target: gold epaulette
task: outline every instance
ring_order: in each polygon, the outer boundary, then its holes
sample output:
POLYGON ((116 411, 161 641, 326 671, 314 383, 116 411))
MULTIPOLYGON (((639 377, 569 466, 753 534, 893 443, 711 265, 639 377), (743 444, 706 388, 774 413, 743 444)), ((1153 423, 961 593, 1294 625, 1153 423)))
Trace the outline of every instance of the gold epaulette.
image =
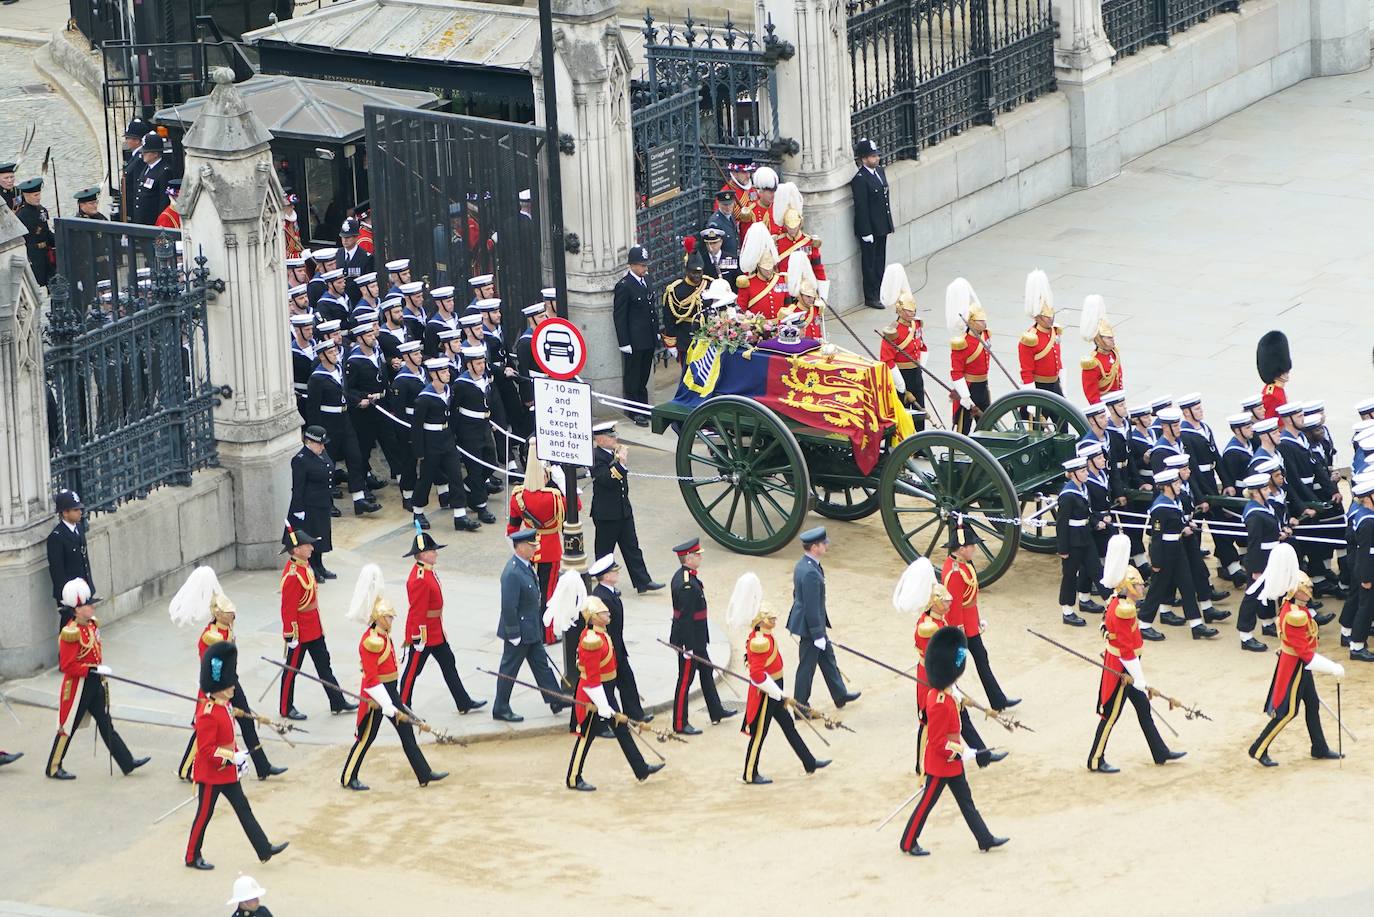
POLYGON ((78 625, 73 621, 64 626, 60 633, 60 640, 63 642, 79 642, 80 636, 80 631, 78 625))
POLYGON ((1020 339, 1021 343, 1027 346, 1035 346, 1038 342, 1038 333, 1034 326, 1024 332, 1020 339))
POLYGON ((968 345, 966 336, 959 336, 951 339, 950 346, 952 350, 960 350, 965 349, 968 345))
POLYGON ((917 623, 917 632, 922 638, 929 639, 940 629, 940 625, 932 617, 925 617, 917 623))
POLYGON ((758 653, 766 652, 769 648, 769 641, 765 636, 756 632, 755 636, 749 641, 748 648, 751 652, 758 653))
POLYGON ((1293 608, 1285 615, 1285 623, 1292 626, 1304 626, 1310 618, 1306 610, 1298 608, 1293 608))
POLYGON ((747 289, 749 285, 749 275, 741 275, 736 278, 735 285, 739 290, 747 289))
POLYGON ((366 637, 363 643, 364 648, 370 652, 376 653, 381 651, 384 647, 386 643, 385 639, 377 633, 373 632, 366 637))
POLYGON ((1124 619, 1129 619, 1137 617, 1137 608, 1134 602, 1123 599, 1117 603, 1115 611, 1117 617, 1124 619))
POLYGON ((603 646, 603 640, 600 634, 592 628, 587 628, 584 632, 580 642, 582 647, 592 651, 599 649, 603 646))
POLYGON ((201 712, 202 715, 210 715, 215 707, 214 701, 207 701, 203 706, 201 712))
POLYGON ((898 331, 897 325, 894 323, 886 328, 879 331, 879 335, 887 337, 895 337, 898 331))
POLYGON ((1084 370, 1089 370, 1099 365, 1095 355, 1090 355, 1081 359, 1081 368, 1084 370))
POLYGON ((207 647, 219 642, 223 642, 224 638, 217 628, 208 628, 202 635, 202 641, 207 647))

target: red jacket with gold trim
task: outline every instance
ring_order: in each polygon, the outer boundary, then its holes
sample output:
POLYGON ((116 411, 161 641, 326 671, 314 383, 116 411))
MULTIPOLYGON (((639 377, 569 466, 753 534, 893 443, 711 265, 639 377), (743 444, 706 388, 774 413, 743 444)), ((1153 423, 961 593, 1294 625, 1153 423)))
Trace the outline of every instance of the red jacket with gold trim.
POLYGON ((1033 382, 1050 383, 1059 381, 1062 368, 1061 342, 1062 328, 1057 325, 1047 332, 1038 325, 1034 325, 1022 334, 1018 344, 1018 355, 1020 367, 1021 382, 1026 385, 1033 382))
POLYGON ((434 646, 445 642, 442 621, 444 601, 442 588, 434 568, 426 564, 418 562, 413 565, 407 579, 408 611, 405 630, 405 639, 409 644, 420 640, 424 646, 434 646))
POLYGON ((763 280, 755 273, 740 276, 736 281, 737 292, 737 307, 743 312, 754 315, 759 315, 767 319, 777 319, 783 310, 787 296, 787 278, 784 271, 777 271, 767 280, 763 280))
POLYGON ((1124 372, 1117 348, 1105 353, 1096 349, 1081 361, 1081 381, 1085 397, 1089 404, 1095 404, 1101 401, 1103 395, 1122 389, 1124 385, 1124 372))
POLYGON ((1292 687, 1294 680, 1301 677, 1303 667, 1311 662, 1318 646, 1318 628, 1310 610, 1304 606, 1290 601, 1283 604, 1279 618, 1280 646, 1271 690, 1265 712, 1271 712, 1279 706, 1292 687))
POLYGON ((293 558, 287 562, 282 574, 281 585, 281 613, 283 638, 288 642, 295 639, 305 643, 323 637, 322 626, 319 614, 317 584, 314 572, 305 561, 293 558))
POLYGON ((226 702, 214 699, 208 699, 201 702, 195 721, 195 754, 192 773, 194 782, 202 784, 221 785, 239 782, 238 770, 232 759, 237 748, 233 719, 226 702))
POLYGON ((963 774, 961 726, 959 708, 951 692, 931 689, 927 693, 925 708, 927 737, 923 765, 923 773, 935 777, 951 777, 963 774))
POLYGON ((950 626, 962 627, 967 638, 981 634, 981 621, 977 603, 978 584, 976 571, 972 564, 958 561, 950 554, 942 566, 941 575, 942 583, 951 596, 950 605, 945 617, 945 623, 950 626))
MULTIPOLYGON (((754 630, 746 644, 746 661, 750 680, 755 684, 762 683, 765 678, 776 680, 782 677, 784 669, 784 663, 777 649, 775 639, 771 633, 763 630, 754 630)), ((752 684, 748 689, 746 702, 745 723, 741 726, 752 723, 759 709, 763 692, 752 684)))
MULTIPOLYGON (((593 625, 585 628, 578 643, 577 662, 579 677, 575 698, 583 703, 577 703, 575 713, 578 724, 583 723, 589 713, 586 703, 593 703, 586 690, 612 682, 616 679, 616 657, 613 641, 604 629, 593 625)), ((601 710, 600 715, 609 716, 612 711, 601 710)))

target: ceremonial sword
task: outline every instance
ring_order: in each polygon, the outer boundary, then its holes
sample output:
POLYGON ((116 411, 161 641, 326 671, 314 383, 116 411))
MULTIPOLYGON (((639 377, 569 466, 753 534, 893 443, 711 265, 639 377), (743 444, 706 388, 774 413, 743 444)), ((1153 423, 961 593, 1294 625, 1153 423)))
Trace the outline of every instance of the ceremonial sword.
MULTIPOLYGON (((276 721, 269 717, 231 706, 231 713, 235 718, 251 719, 274 730, 291 747, 295 747, 285 733, 292 732, 309 733, 293 723, 276 721)), ((103 677, 187 701, 194 705, 200 703, 199 699, 182 693, 118 675, 107 674, 103 677)))

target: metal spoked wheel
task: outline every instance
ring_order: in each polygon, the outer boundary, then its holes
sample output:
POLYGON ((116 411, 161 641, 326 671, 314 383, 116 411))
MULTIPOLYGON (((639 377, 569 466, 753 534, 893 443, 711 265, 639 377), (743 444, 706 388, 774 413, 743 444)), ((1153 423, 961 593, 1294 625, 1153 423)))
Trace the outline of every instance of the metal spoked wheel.
POLYGON ((866 517, 879 510, 880 502, 878 484, 873 478, 846 479, 827 478, 818 480, 813 479, 811 485, 813 507, 818 514, 829 519, 845 521, 855 521, 866 517))
POLYGON ((1017 518, 1020 503, 1009 476, 990 452, 973 439, 950 431, 928 430, 904 440, 893 451, 884 466, 879 486, 883 522, 892 544, 907 563, 919 556, 929 556, 937 566, 955 513, 964 513, 983 541, 974 560, 980 583, 992 584, 1006 571, 1017 551, 1022 533, 1019 527, 1004 520, 1017 518))
POLYGON ((1021 545, 1033 553, 1052 553, 1057 549, 1053 512, 1044 510, 1059 490, 1060 463, 1073 456, 1077 441, 1089 432, 1088 420, 1079 409, 1064 398, 1052 392, 1037 390, 1022 390, 1010 393, 994 401, 979 419, 975 432, 990 434, 1002 438, 1055 438, 1055 448, 1034 453, 1042 467, 1017 469, 1018 480, 1034 476, 1055 481, 1037 490, 1022 494, 1017 518, 1028 520, 1022 525, 1021 545))
POLYGON ((715 396, 698 407, 682 422, 675 462, 681 491, 689 512, 709 537, 736 552, 754 555, 770 554, 793 541, 806 519, 811 490, 807 467, 797 440, 789 428, 772 410, 740 396, 715 396))

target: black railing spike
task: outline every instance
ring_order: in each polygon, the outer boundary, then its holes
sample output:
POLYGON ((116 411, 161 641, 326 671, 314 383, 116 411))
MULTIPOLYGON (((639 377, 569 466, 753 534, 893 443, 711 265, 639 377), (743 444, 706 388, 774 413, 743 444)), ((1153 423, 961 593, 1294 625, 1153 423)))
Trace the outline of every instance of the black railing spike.
POLYGON ((684 38, 688 47, 693 46, 696 36, 696 32, 694 31, 695 21, 692 17, 690 10, 687 10, 684 25, 684 38))
POLYGON ((642 31, 647 46, 655 45, 657 38, 657 30, 655 26, 655 21, 652 16, 651 10, 646 7, 644 17, 644 27, 642 31))

